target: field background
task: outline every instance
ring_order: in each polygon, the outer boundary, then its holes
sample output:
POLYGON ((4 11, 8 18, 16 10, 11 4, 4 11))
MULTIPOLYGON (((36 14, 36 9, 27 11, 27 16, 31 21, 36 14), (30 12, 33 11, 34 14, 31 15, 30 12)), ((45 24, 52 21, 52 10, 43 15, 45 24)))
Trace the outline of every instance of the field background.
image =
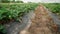
POLYGON ((31 12, 29 11, 34 11, 40 4, 44 5, 48 10, 49 8, 49 12, 50 11, 53 13, 58 14, 56 15, 60 16, 60 3, 0 3, 0 32, 3 32, 5 34, 6 32, 5 27, 4 29, 4 24, 10 21, 11 20, 19 20, 20 17, 20 20, 22 16, 26 13, 31 12))

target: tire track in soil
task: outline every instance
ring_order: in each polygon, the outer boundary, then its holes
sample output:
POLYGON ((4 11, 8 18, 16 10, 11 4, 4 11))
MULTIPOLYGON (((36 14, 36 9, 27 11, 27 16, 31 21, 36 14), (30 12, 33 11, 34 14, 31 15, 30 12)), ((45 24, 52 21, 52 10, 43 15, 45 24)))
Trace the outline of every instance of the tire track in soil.
POLYGON ((57 25, 56 25, 51 17, 47 11, 44 7, 44 6, 41 5, 38 7, 37 8, 34 13, 35 13, 35 17, 36 18, 32 19, 32 23, 30 27, 26 33, 27 34, 58 34, 57 31, 57 25))

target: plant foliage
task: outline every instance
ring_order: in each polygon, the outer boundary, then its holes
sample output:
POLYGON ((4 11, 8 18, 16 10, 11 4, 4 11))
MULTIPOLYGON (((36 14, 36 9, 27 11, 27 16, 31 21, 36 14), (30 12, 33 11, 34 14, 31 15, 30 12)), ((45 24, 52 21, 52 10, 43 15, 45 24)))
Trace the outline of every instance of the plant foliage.
POLYGON ((17 18, 18 16, 22 16, 25 12, 30 12, 28 11, 33 10, 39 5, 36 3, 18 3, 20 4, 15 3, 17 4, 13 3, 10 4, 6 3, 8 4, 4 3, 2 4, 0 4, 0 20, 4 19, 4 18, 8 19, 17 18))
POLYGON ((59 15, 60 15, 60 3, 47 3, 43 5, 46 6, 50 11, 59 15))

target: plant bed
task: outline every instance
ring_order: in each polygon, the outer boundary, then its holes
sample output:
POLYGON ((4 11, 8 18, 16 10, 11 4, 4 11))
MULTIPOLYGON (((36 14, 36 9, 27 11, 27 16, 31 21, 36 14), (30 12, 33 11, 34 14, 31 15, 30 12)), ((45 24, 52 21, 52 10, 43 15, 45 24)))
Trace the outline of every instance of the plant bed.
MULTIPOLYGON (((16 24, 17 26, 17 24, 21 25, 21 21, 22 17, 25 13, 29 13, 29 11, 33 10, 40 4, 34 3, 0 3, 0 24, 4 25, 4 26, 4 27, 9 28, 6 30, 11 29, 8 27, 15 27, 16 24), (14 26, 12 26, 11 25, 15 24, 14 26), (7 23, 7 26, 5 26, 6 25, 7 23), (20 21, 19 22, 19 20, 20 20, 20 21), (9 26, 9 25, 10 25, 10 26, 9 26)), ((19 26, 18 25, 18 27, 19 27, 19 26)), ((14 29, 13 28, 13 30, 14 30, 14 29)))

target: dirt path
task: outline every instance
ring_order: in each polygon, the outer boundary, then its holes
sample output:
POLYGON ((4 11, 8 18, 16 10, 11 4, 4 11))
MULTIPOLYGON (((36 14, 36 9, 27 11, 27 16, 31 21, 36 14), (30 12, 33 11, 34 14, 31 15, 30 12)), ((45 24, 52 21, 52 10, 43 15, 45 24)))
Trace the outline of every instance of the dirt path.
POLYGON ((23 34, 58 34, 57 31, 57 26, 54 22, 49 14, 45 8, 41 5, 35 10, 34 14, 35 12, 35 17, 36 18, 32 19, 32 23, 29 29, 27 29, 29 30, 25 32, 24 30, 23 34))

